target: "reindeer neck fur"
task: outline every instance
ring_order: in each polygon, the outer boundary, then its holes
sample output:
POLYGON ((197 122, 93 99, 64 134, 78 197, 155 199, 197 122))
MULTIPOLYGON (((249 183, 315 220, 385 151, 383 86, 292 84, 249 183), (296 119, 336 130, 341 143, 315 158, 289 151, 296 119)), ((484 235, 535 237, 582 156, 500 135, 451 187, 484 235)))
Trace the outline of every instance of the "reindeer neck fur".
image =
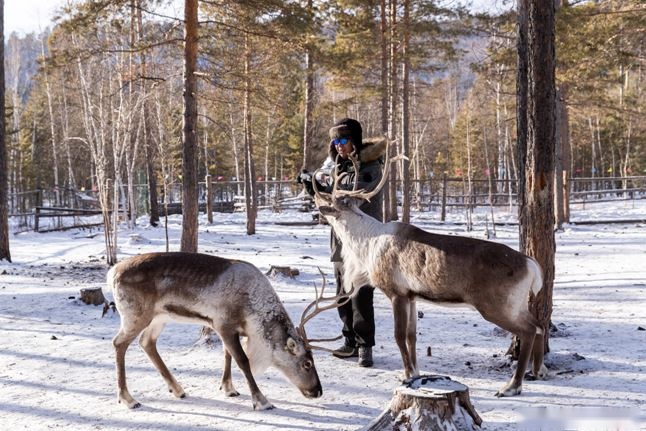
POLYGON ((252 289, 249 296, 249 304, 252 311, 248 315, 243 333, 247 338, 243 346, 248 357, 254 374, 260 374, 273 364, 274 352, 278 349, 282 349, 288 337, 296 338, 297 336, 292 322, 286 310, 267 279, 263 276, 264 280, 252 289))
POLYGON ((344 264, 345 277, 343 279, 345 291, 349 291, 353 287, 359 287, 370 283, 371 269, 375 267, 379 258, 387 247, 394 227, 389 223, 383 223, 361 211, 355 203, 339 212, 337 216, 331 216, 327 218, 342 246, 341 252, 344 264))
POLYGON ((332 217, 328 218, 330 224, 334 229, 335 233, 343 245, 344 255, 351 253, 356 256, 361 260, 367 258, 368 254, 375 251, 373 248, 378 244, 374 243, 388 233, 388 225, 381 222, 363 212, 357 206, 353 206, 348 210, 342 211, 338 217, 332 217))

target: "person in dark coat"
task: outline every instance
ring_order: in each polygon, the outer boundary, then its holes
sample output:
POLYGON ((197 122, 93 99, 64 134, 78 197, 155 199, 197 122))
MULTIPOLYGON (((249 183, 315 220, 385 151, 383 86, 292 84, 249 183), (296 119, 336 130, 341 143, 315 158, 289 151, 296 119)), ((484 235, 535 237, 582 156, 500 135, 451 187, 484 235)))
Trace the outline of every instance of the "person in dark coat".
MULTIPOLYGON (((344 118, 338 122, 329 130, 330 144, 328 159, 324 162, 323 169, 334 169, 335 162, 339 164, 338 169, 339 175, 344 172, 348 173, 337 187, 341 189, 351 190, 358 174, 357 189, 372 191, 382 178, 383 160, 386 149, 386 138, 363 139, 361 125, 356 119, 344 118), (356 154, 359 161, 357 173, 349 157, 352 153, 356 154)), ((372 348, 375 344, 375 330, 373 300, 374 287, 366 285, 360 287, 349 302, 337 309, 343 324, 342 332, 345 339, 344 344, 333 352, 334 356, 341 358, 358 357, 358 365, 365 367, 373 366, 372 348)), ((331 261, 333 262, 338 294, 343 291, 342 282, 344 274, 341 252, 342 245, 332 230, 331 235, 331 261)), ((360 207, 362 211, 378 220, 383 221, 383 196, 381 191, 370 200, 360 207)), ((327 179, 316 179, 319 190, 328 192, 332 190, 333 184, 327 183, 327 179)), ((301 174, 301 179, 307 192, 314 195, 310 176, 301 174)))

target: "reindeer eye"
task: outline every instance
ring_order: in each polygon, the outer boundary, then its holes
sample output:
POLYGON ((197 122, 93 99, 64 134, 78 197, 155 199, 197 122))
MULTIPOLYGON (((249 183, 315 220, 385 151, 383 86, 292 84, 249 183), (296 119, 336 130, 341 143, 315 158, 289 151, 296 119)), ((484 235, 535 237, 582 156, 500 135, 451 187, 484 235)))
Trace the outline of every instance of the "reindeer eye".
POLYGON ((303 363, 303 367, 304 369, 309 371, 313 366, 313 365, 312 361, 308 360, 305 360, 303 363))

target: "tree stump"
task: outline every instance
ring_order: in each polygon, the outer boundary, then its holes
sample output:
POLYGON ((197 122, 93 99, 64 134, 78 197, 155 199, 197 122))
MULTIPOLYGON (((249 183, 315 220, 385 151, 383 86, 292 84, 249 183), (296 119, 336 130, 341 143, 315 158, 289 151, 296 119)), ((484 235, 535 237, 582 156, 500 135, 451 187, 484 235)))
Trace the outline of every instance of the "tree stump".
POLYGON ((299 270, 288 266, 277 266, 271 265, 269 270, 264 274, 268 276, 274 277, 279 274, 290 278, 294 278, 300 274, 299 270))
POLYGON ((369 424, 363 431, 419 430, 428 431, 451 431, 474 430, 479 429, 482 421, 470 401, 468 387, 445 376, 433 375, 424 375, 406 381, 400 386, 396 388, 389 407, 378 417, 369 424))
POLYGON ((102 305, 107 302, 103 294, 101 287, 95 287, 93 288, 85 288, 80 290, 80 297, 81 301, 87 304, 98 305, 102 305))

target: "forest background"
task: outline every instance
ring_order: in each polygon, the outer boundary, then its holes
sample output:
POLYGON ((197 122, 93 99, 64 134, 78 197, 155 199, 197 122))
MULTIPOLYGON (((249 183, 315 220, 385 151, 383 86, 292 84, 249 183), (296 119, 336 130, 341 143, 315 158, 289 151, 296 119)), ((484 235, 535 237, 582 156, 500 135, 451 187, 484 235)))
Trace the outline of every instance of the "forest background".
MULTIPOLYGON (((645 6, 639 1, 558 2, 555 30, 551 7, 536 1, 517 1, 518 9, 496 15, 474 14, 451 2, 417 1, 296 1, 256 0, 241 2, 184 0, 184 19, 167 16, 163 9, 171 2, 158 0, 97 0, 67 2, 53 28, 37 35, 9 35, 5 49, 7 135, 1 138, 8 168, 0 170, 0 183, 9 185, 9 198, 0 195, 0 220, 5 220, 7 201, 15 221, 46 201, 50 207, 70 206, 71 200, 98 198, 105 228, 106 264, 116 263, 118 225, 134 228, 142 201, 154 227, 159 220, 159 202, 167 204, 181 185, 182 251, 197 251, 198 182, 243 181, 247 236, 255 233, 260 182, 270 179, 294 184, 298 171, 317 167, 328 151, 328 126, 346 115, 362 121, 366 135, 386 135, 394 144, 390 152, 408 155, 392 173, 385 204, 390 220, 398 217, 400 196, 403 221, 410 221, 410 183, 451 175, 470 187, 473 179, 489 180, 497 193, 519 194, 520 248, 536 258, 545 270, 545 308, 540 322, 546 329, 550 315, 554 259, 554 214, 558 226, 566 217, 561 194, 573 177, 609 178, 631 196, 629 183, 645 173, 643 67, 645 6), (556 57, 552 42, 556 34, 556 57)), ((6 227, 1 227, 0 259, 9 258, 6 227)))
MULTIPOLYGON (((364 126, 364 136, 385 135, 398 141, 394 151, 407 154, 410 160, 398 173, 420 181, 441 176, 515 181, 519 176, 516 152, 516 14, 511 1, 506 12, 496 14, 474 13, 452 1, 299 1, 255 0, 246 2, 200 1, 195 79, 198 119, 196 130, 198 179, 293 180, 301 169, 316 169, 327 153, 329 126, 345 115, 359 119, 364 126)), ((35 190, 52 191, 55 205, 62 201, 63 190, 94 192, 111 185, 116 192, 107 196, 136 212, 136 184, 146 184, 151 222, 156 217, 157 189, 165 197, 182 179, 184 22, 164 14, 172 2, 163 0, 74 1, 61 8, 52 28, 38 34, 8 35, 5 52, 9 194, 15 196, 35 190)), ((644 103, 644 35, 646 8, 637 0, 559 2, 557 9, 556 50, 557 106, 557 165, 570 177, 621 177, 646 174, 644 103)))

